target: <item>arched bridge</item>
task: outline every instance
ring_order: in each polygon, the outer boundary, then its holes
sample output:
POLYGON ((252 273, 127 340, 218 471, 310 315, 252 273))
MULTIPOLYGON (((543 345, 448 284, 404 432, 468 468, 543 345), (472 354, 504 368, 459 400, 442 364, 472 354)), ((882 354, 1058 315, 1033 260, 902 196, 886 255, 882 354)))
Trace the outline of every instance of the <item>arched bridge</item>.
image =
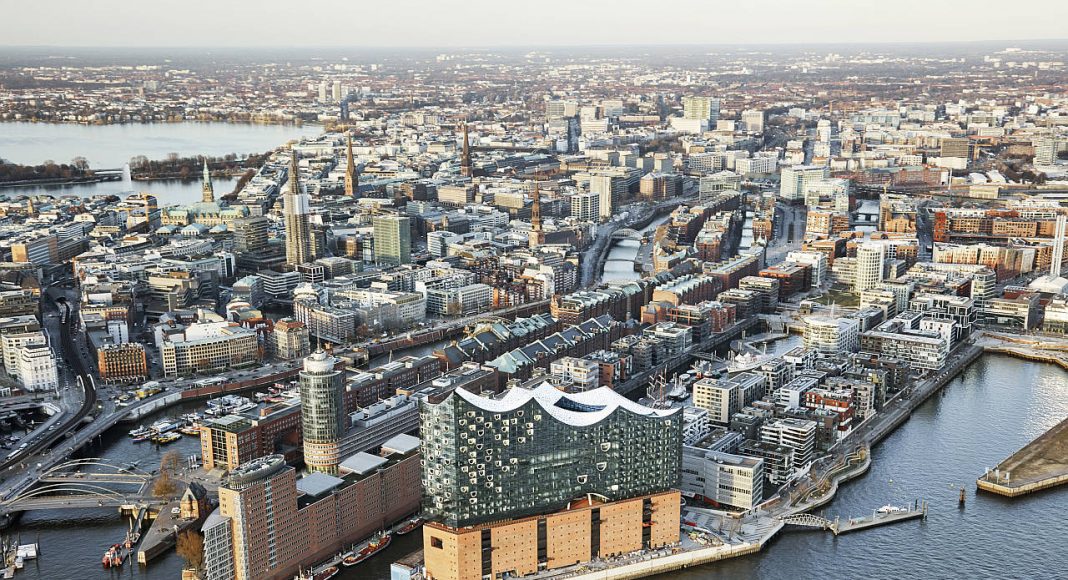
POLYGON ((783 523, 806 527, 812 527, 826 530, 829 529, 834 530, 836 523, 816 515, 805 513, 800 513, 784 516, 780 518, 783 523))
POLYGON ((42 509, 57 509, 95 507, 120 507, 132 505, 142 505, 162 501, 149 496, 147 488, 154 476, 131 465, 123 465, 105 459, 87 458, 63 462, 43 472, 36 482, 0 502, 0 513, 6 513, 42 509))
POLYGON ((612 240, 618 241, 620 240, 629 239, 640 240, 642 236, 641 232, 628 228, 624 228, 615 231, 612 235, 612 240))

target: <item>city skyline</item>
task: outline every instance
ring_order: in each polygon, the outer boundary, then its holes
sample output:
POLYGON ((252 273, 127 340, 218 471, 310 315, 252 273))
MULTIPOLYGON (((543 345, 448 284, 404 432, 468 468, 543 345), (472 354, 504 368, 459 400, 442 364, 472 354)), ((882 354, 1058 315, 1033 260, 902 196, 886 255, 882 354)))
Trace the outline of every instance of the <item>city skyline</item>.
MULTIPOLYGON (((687 1, 658 5, 664 26, 647 27, 650 5, 635 1, 572 3, 548 0, 533 11, 486 0, 467 2, 399 2, 357 6, 331 1, 313 3, 311 8, 331 15, 331 22, 354 22, 353 28, 287 27, 286 40, 294 47, 458 48, 463 47, 569 47, 573 46, 774 44, 875 43, 960 42, 1065 39, 1062 23, 1068 16, 1068 4, 1044 0, 1028 8, 1043 18, 1000 19, 994 33, 988 16, 1003 7, 990 1, 926 3, 915 0, 897 1, 893 15, 879 10, 880 3, 819 0, 802 4, 779 2, 717 8, 687 1), (594 22, 578 34, 566 22, 594 22), (756 27, 724 25, 759 21, 756 27), (401 26, 373 25, 389 21, 401 26)), ((212 3, 201 0, 185 2, 183 14, 193 14, 193 18, 176 17, 161 8, 132 11, 125 0, 96 1, 92 14, 79 10, 83 5, 66 0, 54 1, 48 27, 39 27, 40 4, 21 1, 7 3, 5 38, 0 46, 169 47, 279 47, 261 27, 235 25, 252 18, 267 24, 292 12, 292 5, 281 1, 212 3)))

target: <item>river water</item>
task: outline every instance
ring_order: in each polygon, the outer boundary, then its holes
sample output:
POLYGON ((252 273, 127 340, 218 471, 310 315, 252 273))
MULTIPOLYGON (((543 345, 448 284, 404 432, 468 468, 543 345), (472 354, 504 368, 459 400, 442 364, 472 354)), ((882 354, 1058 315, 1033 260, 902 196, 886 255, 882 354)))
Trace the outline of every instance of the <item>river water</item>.
MULTIPOLYGON (((121 169, 133 156, 144 155, 151 159, 166 159, 171 152, 183 156, 222 156, 233 152, 240 156, 252 153, 261 153, 280 146, 292 139, 320 134, 321 126, 265 125, 197 122, 89 126, 91 125, 14 122, 0 124, 0 158, 22 164, 39 164, 49 159, 59 163, 69 163, 76 156, 86 157, 91 167, 98 169, 121 169)), ((148 182, 110 182, 22 187, 0 189, 0 195, 75 195, 83 197, 104 194, 122 194, 138 190, 153 193, 162 205, 191 203, 201 200, 200 181, 160 180, 148 182)), ((230 192, 234 184, 233 178, 212 178, 218 196, 230 192)))

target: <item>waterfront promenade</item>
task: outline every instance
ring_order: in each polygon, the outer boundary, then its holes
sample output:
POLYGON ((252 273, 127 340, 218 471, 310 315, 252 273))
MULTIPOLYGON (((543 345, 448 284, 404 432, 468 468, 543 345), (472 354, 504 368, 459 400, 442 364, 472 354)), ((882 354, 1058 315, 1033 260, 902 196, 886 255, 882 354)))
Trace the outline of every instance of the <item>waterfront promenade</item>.
POLYGON ((713 545, 696 545, 686 537, 678 547, 627 556, 610 561, 596 561, 579 566, 542 573, 536 578, 577 578, 585 580, 629 580, 673 571, 759 552, 785 527, 788 517, 810 512, 831 502, 842 484, 864 474, 871 466, 871 449, 907 420, 918 407, 947 384, 983 353, 984 349, 974 343, 984 335, 978 334, 958 346, 951 354, 945 367, 938 372, 926 376, 888 400, 880 412, 862 423, 775 495, 753 510, 740 515, 717 511, 689 508, 684 509, 684 516, 712 534, 713 545))
POLYGON ((977 486, 981 490, 1009 497, 1017 497, 1059 485, 1068 483, 1068 418, 1066 418, 999 464, 994 470, 990 470, 977 480, 977 486))

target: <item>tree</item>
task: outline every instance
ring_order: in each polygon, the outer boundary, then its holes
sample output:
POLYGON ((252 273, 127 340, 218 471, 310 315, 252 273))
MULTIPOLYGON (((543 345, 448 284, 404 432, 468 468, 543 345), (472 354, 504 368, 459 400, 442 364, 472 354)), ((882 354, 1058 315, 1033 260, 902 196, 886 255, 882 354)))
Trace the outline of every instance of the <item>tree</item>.
POLYGON ((187 567, 199 572, 203 565, 204 557, 203 535, 194 530, 185 530, 177 537, 176 553, 185 560, 187 567))
POLYGON ((82 156, 77 156, 72 159, 72 165, 79 170, 83 171, 88 169, 89 165, 87 159, 82 156))
POLYGON ((175 480, 167 472, 162 472, 153 486, 153 495, 157 497, 166 498, 174 496, 178 489, 175 480))
POLYGON ((161 463, 160 472, 172 476, 177 474, 181 467, 181 460, 179 454, 174 451, 167 451, 161 458, 161 463))

